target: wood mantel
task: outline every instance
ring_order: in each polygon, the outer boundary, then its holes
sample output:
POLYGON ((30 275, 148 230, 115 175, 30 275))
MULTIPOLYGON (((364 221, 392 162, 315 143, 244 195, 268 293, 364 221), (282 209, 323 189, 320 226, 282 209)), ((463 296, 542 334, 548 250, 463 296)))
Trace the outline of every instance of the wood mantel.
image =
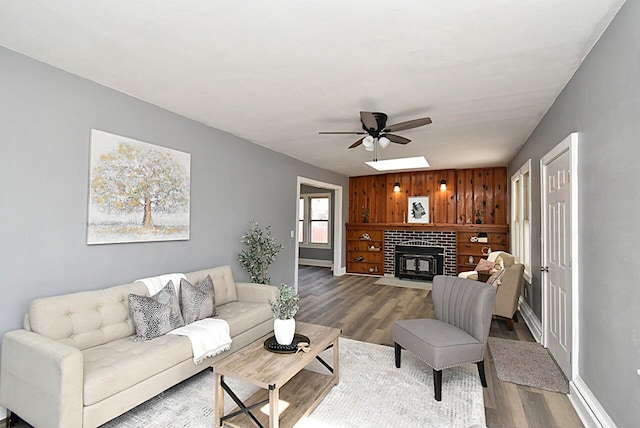
POLYGON ((484 231, 509 232, 509 225, 483 224, 461 224, 439 223, 427 223, 423 224, 417 223, 356 223, 350 222, 345 224, 347 228, 351 228, 377 230, 421 230, 444 231, 457 231, 474 232, 484 231))

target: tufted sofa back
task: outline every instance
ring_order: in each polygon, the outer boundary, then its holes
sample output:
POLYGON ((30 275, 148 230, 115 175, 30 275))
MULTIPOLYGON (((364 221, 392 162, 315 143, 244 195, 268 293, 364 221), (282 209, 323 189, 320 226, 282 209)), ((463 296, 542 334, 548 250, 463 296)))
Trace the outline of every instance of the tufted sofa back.
MULTIPOLYGON (((130 318, 128 294, 148 295, 148 290, 143 283, 135 282, 99 290, 81 292, 37 299, 32 302, 25 320, 24 328, 82 350, 107 343, 133 335, 136 331, 130 318)), ((194 285, 210 274, 214 282, 216 305, 219 306, 229 302, 237 301, 237 291, 231 268, 227 265, 184 274, 188 281, 194 285)))
POLYGON ((129 336, 136 332, 130 318, 128 297, 130 293, 141 295, 148 295, 148 291, 145 285, 141 283, 133 283, 104 289, 36 299, 30 305, 27 319, 24 327, 42 335, 83 350, 129 336))
POLYGON ((230 266, 221 266, 185 274, 186 278, 191 284, 195 284, 201 281, 208 275, 210 275, 214 284, 216 307, 230 302, 234 302, 238 300, 236 285, 230 266))

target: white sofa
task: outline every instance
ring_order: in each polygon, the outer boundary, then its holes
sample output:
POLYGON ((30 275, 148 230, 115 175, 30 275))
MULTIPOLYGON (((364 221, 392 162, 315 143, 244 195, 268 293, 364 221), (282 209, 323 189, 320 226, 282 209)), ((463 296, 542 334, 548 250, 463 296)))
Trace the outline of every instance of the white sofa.
POLYGON ((143 343, 130 340, 135 331, 129 312, 128 294, 149 295, 146 286, 138 282, 102 289, 39 299, 32 302, 25 317, 24 328, 6 333, 2 341, 0 381, 0 404, 35 427, 96 427, 114 418, 174 385, 209 367, 215 362, 267 334, 273 330, 273 319, 268 300, 277 298, 278 288, 273 286, 235 282, 229 265, 185 274, 187 280, 194 285, 210 274, 214 283, 216 304, 220 318, 228 321, 233 342, 230 349, 195 366, 190 341, 186 336, 164 335, 143 343))

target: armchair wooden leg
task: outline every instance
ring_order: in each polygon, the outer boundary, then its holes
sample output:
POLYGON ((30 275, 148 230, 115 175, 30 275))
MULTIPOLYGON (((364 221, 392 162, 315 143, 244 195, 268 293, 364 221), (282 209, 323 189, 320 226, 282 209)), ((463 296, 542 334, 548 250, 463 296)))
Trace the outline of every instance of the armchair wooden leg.
POLYGON ((396 368, 400 368, 401 366, 401 346, 397 343, 394 342, 395 354, 395 364, 396 368))
POLYGON ((433 369, 434 382, 435 400, 437 401, 441 401, 442 383, 442 370, 437 370, 433 369))
POLYGON ((476 363, 477 365, 480 378, 482 386, 485 388, 487 387, 484 364, 484 360, 483 360, 476 363))
POLYGON ((518 311, 514 312, 512 319, 513 317, 513 321, 518 322, 519 322, 517 312, 518 311))
POLYGON ((506 320, 507 324, 507 327, 509 331, 513 331, 514 329, 514 320, 512 319, 508 319, 506 320))

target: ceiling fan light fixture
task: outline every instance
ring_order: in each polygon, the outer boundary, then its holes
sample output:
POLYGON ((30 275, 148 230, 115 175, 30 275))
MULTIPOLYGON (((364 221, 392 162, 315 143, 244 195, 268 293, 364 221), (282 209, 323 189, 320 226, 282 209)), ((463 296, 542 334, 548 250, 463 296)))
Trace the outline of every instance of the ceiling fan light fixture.
POLYGON ((373 151, 374 149, 374 143, 375 143, 374 139, 371 135, 367 135, 362 141, 364 148, 368 151, 373 151))
POLYGON ((383 136, 379 138, 378 141, 380 145, 383 149, 387 147, 390 143, 390 141, 387 137, 383 136))

